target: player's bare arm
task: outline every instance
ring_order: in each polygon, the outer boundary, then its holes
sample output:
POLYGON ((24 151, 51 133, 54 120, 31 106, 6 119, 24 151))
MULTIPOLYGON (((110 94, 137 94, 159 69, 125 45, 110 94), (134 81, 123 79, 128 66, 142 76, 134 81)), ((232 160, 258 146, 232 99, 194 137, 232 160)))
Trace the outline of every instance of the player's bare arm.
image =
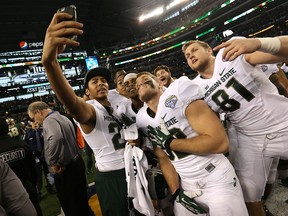
POLYGON ((229 148, 229 143, 227 135, 224 128, 216 114, 213 112, 203 100, 198 100, 189 104, 186 109, 185 114, 191 126, 195 132, 197 132, 198 136, 192 138, 180 139, 175 139, 171 142, 170 146, 171 150, 190 153, 195 154, 211 154, 224 153, 228 152, 229 148))
POLYGON ((158 159, 159 164, 162 172, 164 176, 170 190, 171 194, 175 194, 173 193, 180 187, 179 184, 179 179, 178 174, 175 169, 170 160, 168 156, 163 150, 156 147, 154 147, 154 152, 158 159))
POLYGON ((83 27, 83 24, 77 22, 71 21, 64 21, 60 22, 58 21, 70 18, 72 17, 68 14, 64 13, 56 13, 53 18, 47 30, 44 43, 42 59, 42 63, 45 68, 47 75, 49 81, 51 86, 61 103, 65 105, 68 110, 79 123, 86 124, 86 128, 94 122, 96 117, 95 111, 92 106, 88 104, 81 98, 76 95, 68 82, 65 77, 57 60, 57 55, 65 50, 66 45, 73 46, 78 46, 79 42, 73 40, 65 37, 65 36, 73 34, 81 35, 84 32, 80 29, 83 27))
POLYGON ((270 63, 276 63, 282 61, 287 58, 288 52, 288 36, 279 36, 281 37, 267 38, 248 38, 236 39, 230 40, 219 45, 212 50, 217 51, 221 49, 221 48, 225 48, 223 52, 223 59, 227 61, 232 61, 242 54, 248 54, 244 57, 251 65, 270 63), (261 52, 255 52, 259 50, 261 52))

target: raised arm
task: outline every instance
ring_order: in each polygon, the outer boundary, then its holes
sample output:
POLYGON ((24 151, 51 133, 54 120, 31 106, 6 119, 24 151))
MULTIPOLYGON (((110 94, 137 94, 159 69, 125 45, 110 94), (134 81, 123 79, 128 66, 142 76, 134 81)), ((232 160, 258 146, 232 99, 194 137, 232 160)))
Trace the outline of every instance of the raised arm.
POLYGON ((288 36, 279 36, 272 38, 242 38, 232 39, 217 46, 212 50, 217 51, 221 49, 221 48, 225 48, 223 52, 223 59, 228 60, 226 61, 231 61, 238 57, 238 56, 242 54, 246 54, 245 58, 251 65, 270 63, 277 63, 283 61, 288 58, 288 36))
POLYGON ((62 52, 63 52, 66 46, 71 46, 73 47, 81 45, 77 41, 70 39, 64 36, 71 35, 80 35, 84 32, 82 30, 83 24, 78 22, 70 21, 65 21, 59 22, 59 20, 66 20, 72 17, 71 15, 64 13, 55 13, 51 22, 47 29, 44 43, 42 59, 42 63, 45 68, 51 87, 62 104, 64 104, 73 117, 80 123, 85 124, 91 122, 91 118, 94 119, 96 115, 95 116, 95 111, 92 106, 88 104, 81 98, 77 96, 68 82, 65 77, 57 60, 57 55, 62 52))

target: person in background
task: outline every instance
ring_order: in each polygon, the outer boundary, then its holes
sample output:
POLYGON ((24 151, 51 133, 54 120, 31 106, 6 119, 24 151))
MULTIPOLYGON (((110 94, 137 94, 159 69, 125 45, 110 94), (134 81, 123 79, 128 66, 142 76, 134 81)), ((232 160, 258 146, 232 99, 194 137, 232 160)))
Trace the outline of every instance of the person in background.
POLYGON ((87 185, 84 162, 81 156, 81 152, 78 146, 74 127, 72 123, 68 118, 56 111, 49 108, 48 104, 41 101, 32 102, 28 107, 28 114, 31 119, 43 126, 44 146, 44 152, 46 161, 51 171, 54 175, 56 191, 62 208, 65 214, 70 216, 89 215, 89 211, 87 191, 87 185))
POLYGON ((17 176, 13 171, 8 164, 1 160, 0 161, 0 215, 2 216, 6 215, 23 216, 38 216, 34 206, 29 198, 29 195, 26 190, 17 176))
POLYGON ((28 127, 26 131, 25 142, 27 143, 31 150, 35 158, 36 162, 37 185, 38 197, 41 198, 43 181, 42 175, 43 177, 42 170, 43 170, 46 182, 46 188, 49 194, 50 193, 54 193, 53 189, 53 185, 49 181, 48 177, 50 174, 47 164, 44 157, 44 146, 43 129, 41 126, 40 128, 38 123, 30 119, 29 123, 32 127, 28 127))
POLYGON ((21 138, 19 138, 24 140, 25 139, 26 131, 26 123, 23 121, 21 121, 19 125, 20 125, 20 130, 21 138))
POLYGON ((123 80, 125 75, 126 75, 126 71, 123 69, 119 69, 115 72, 114 81, 116 88, 114 89, 109 90, 108 95, 108 101, 110 101, 112 107, 115 111, 118 107, 119 103, 124 101, 128 101, 128 95, 125 88, 123 80))
MULTIPOLYGON (((87 172, 89 175, 92 171, 93 158, 92 157, 93 155, 92 150, 87 143, 83 137, 80 129, 75 122, 72 115, 69 112, 66 108, 67 107, 63 106, 65 113, 62 114, 64 115, 71 121, 73 125, 75 130, 78 147, 83 150, 83 148, 87 157, 86 160, 86 164, 87 172)), ((84 94, 83 98, 84 100, 88 100, 84 94)))
POLYGON ((29 195, 30 199, 34 206, 37 212, 37 216, 42 216, 42 212, 41 208, 39 204, 38 195, 36 187, 37 184, 36 179, 36 166, 35 159, 31 151, 27 145, 23 140, 16 139, 7 135, 9 130, 7 122, 5 118, 0 118, 0 160, 1 160, 7 163, 18 177, 22 183, 29 195))
POLYGON ((84 139, 84 147, 85 153, 87 157, 86 160, 87 172, 88 174, 92 173, 93 161, 93 150, 91 148, 84 139))
POLYGON ((9 136, 14 138, 16 139, 23 140, 23 135, 21 135, 20 125, 16 123, 15 119, 11 117, 10 117, 6 118, 6 119, 9 129, 9 133, 8 131, 9 136))
POLYGON ((160 65, 155 68, 153 74, 154 72, 154 75, 158 78, 160 85, 161 86, 168 87, 173 81, 174 83, 174 79, 171 74, 169 67, 165 65, 160 65))

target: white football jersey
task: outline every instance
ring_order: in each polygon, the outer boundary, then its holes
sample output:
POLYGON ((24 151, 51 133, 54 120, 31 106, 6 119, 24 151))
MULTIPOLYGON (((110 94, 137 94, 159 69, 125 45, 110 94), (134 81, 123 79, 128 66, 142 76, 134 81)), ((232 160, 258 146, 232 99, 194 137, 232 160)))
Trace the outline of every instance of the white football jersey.
POLYGON ((119 93, 116 89, 112 89, 108 91, 108 101, 109 101, 111 105, 114 110, 117 110, 118 107, 121 102, 126 101, 130 101, 129 99, 119 94, 119 93))
POLYGON ((121 119, 121 117, 123 114, 133 121, 135 122, 136 120, 136 114, 137 114, 132 108, 132 101, 128 99, 126 100, 125 100, 119 103, 118 107, 116 111, 118 118, 121 119))
POLYGON ((255 67, 247 62, 242 54, 233 61, 223 61, 222 58, 223 48, 218 53, 215 60, 214 71, 212 78, 208 79, 203 79, 199 74, 193 81, 201 87, 204 99, 209 106, 216 112, 221 113, 225 112, 231 123, 236 127, 237 131, 249 135, 258 135, 270 133, 277 131, 288 131, 288 114, 287 110, 288 104, 288 99, 280 95, 275 91, 275 87, 270 81, 266 75, 262 72, 260 67, 255 67))
MULTIPOLYGON (((138 112, 136 121, 138 126, 147 133, 147 126, 149 125, 155 128, 159 126, 160 118, 163 118, 170 133, 175 135, 178 138, 192 137, 197 136, 196 132, 191 127, 185 115, 185 110, 190 103, 203 97, 199 87, 186 77, 181 77, 173 82, 165 91, 160 98, 156 116, 153 118, 148 115, 147 111, 147 107, 144 107, 138 112)), ((181 181, 185 181, 185 179, 190 179, 193 177, 197 177, 197 178, 206 176, 215 169, 217 165, 223 162, 229 163, 223 154, 218 154, 196 155, 172 151, 172 154, 168 155, 171 161, 181 178, 181 181)))
POLYGON ((142 147, 141 147, 143 150, 148 149, 152 151, 153 151, 153 147, 152 144, 148 138, 147 130, 147 126, 150 124, 154 125, 153 124, 154 120, 155 119, 148 115, 147 110, 148 109, 149 109, 146 103, 144 103, 143 106, 138 112, 136 116, 136 123, 137 127, 143 134, 143 140, 142 147))
POLYGON ((118 170, 124 168, 124 151, 126 140, 122 139, 120 133, 121 127, 115 120, 99 102, 95 100, 90 100, 85 102, 93 105, 96 111, 96 123, 95 127, 89 134, 85 134, 82 130, 80 125, 81 132, 84 138, 93 151, 94 153, 96 164, 96 168, 100 171, 107 171, 118 170))
POLYGON ((257 65, 254 67, 258 67, 268 78, 273 74, 278 72, 279 70, 277 66, 277 64, 259 64, 261 65, 257 65))

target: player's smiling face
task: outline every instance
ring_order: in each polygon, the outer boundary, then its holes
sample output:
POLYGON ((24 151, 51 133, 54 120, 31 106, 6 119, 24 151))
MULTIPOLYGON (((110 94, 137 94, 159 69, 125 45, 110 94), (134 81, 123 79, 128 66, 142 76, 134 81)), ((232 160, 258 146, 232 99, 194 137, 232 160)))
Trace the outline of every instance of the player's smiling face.
POLYGON ((125 90, 126 91, 129 98, 133 97, 138 96, 136 89, 136 78, 131 78, 124 82, 125 90))
POLYGON ((204 67, 205 69, 206 65, 208 62, 211 55, 212 50, 208 49, 206 49, 203 47, 198 43, 191 43, 186 49, 184 54, 188 64, 192 70, 197 71, 201 71, 204 67))
POLYGON ((171 74, 164 69, 161 69, 157 71, 156 74, 157 79, 158 77, 159 83, 162 86, 166 86, 167 88, 167 85, 171 79, 171 74))

